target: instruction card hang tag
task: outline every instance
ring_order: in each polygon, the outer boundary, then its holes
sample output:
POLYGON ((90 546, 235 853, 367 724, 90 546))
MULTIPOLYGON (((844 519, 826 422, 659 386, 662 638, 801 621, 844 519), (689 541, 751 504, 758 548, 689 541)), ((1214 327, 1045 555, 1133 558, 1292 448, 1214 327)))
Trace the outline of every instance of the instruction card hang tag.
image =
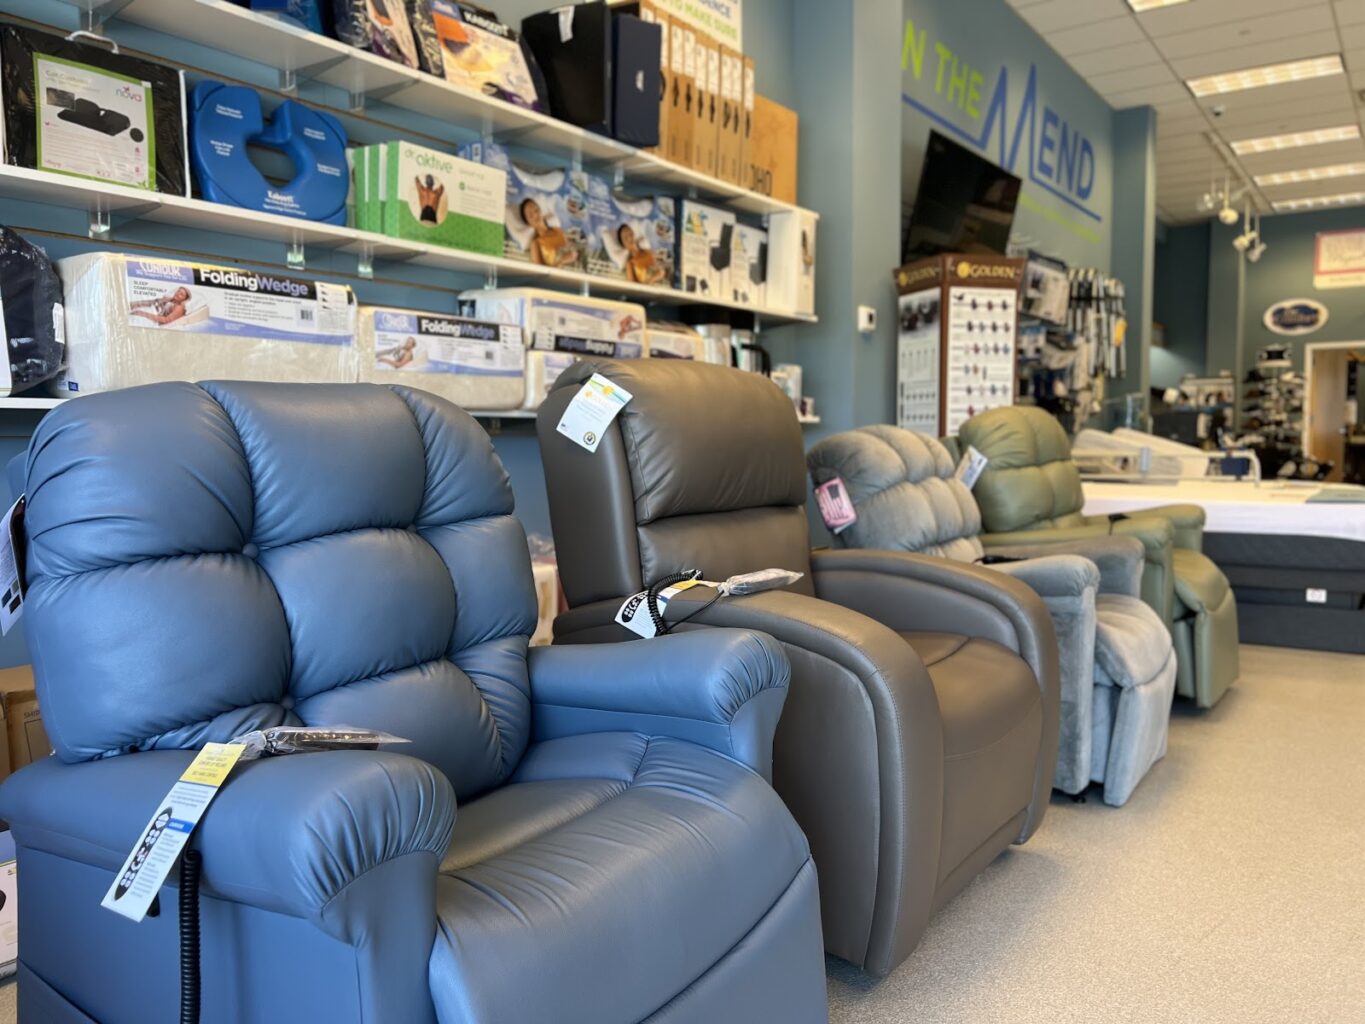
POLYGON ((162 800, 117 874, 100 905, 136 922, 142 921, 207 807, 246 748, 241 744, 207 743, 162 800))
POLYGON ((975 484, 984 470, 989 459, 972 446, 969 446, 955 472, 955 478, 959 480, 970 490, 974 489, 975 484))
MULTIPOLYGON (((648 639, 657 635, 658 631, 648 610, 648 591, 642 591, 627 598, 618 611, 615 622, 629 629, 640 637, 648 639)), ((656 602, 661 616, 665 613, 669 600, 678 593, 698 585, 715 585, 696 580, 686 580, 664 589, 657 595, 656 602)))
POLYGON ((632 398, 632 394, 599 374, 593 374, 568 405, 557 426, 557 431, 590 452, 596 452, 604 432, 618 414, 632 398))
POLYGON ((0 635, 7 635, 21 616, 25 587, 23 576, 24 557, 24 541, 23 518, 25 506, 25 497, 21 495, 0 520, 0 635))
POLYGON ((848 496, 845 484, 840 477, 836 477, 815 488, 815 496, 820 513, 827 528, 834 534, 840 534, 857 520, 857 512, 848 496))

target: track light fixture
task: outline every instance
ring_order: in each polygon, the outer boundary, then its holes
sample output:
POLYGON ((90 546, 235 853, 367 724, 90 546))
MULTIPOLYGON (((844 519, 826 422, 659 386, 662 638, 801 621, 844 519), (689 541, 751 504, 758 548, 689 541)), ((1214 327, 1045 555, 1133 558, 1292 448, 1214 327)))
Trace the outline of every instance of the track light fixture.
POLYGON ((1255 216, 1254 229, 1253 227, 1254 242, 1251 247, 1246 252, 1247 258, 1250 262, 1254 263, 1258 262, 1265 252, 1267 248, 1266 244, 1260 236, 1261 217, 1258 211, 1255 216))

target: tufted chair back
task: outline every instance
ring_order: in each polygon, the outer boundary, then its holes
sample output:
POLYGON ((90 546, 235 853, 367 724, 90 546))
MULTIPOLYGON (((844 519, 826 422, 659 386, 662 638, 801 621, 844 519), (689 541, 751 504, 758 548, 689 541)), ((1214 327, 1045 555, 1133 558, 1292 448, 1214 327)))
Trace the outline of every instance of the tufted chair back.
POLYGON ((276 724, 373 726, 413 741, 402 749, 442 770, 462 800, 496 786, 512 772, 527 746, 530 723, 526 646, 537 616, 524 530, 515 518, 508 478, 482 429, 460 409, 424 392, 398 387, 211 382, 158 384, 75 399, 45 417, 31 441, 26 472, 29 589, 24 621, 48 734, 60 758, 71 762, 157 748, 191 748, 276 724))
POLYGON ((790 399, 762 375, 693 361, 583 359, 562 373, 541 409, 538 422, 561 579, 571 607, 635 592, 682 568, 700 568, 709 580, 773 566, 807 574, 791 589, 812 595, 802 434, 790 399), (555 433, 568 402, 594 373, 600 373, 633 395, 605 433, 594 454, 555 433))
POLYGON ((888 425, 874 425, 830 436, 813 447, 806 457, 812 481, 817 486, 839 477, 857 513, 857 520, 832 538, 837 547, 901 550, 971 562, 983 555, 980 514, 970 491, 954 476, 955 464, 943 444, 931 437, 888 425))
POLYGON ((990 460, 973 489, 986 533, 999 533, 1041 528, 1085 525, 1081 512, 1084 502, 1078 469, 1071 458, 1071 447, 1063 428, 1053 416, 1038 407, 1014 406, 990 410, 974 416, 960 427, 958 437, 961 447, 973 446, 990 460))

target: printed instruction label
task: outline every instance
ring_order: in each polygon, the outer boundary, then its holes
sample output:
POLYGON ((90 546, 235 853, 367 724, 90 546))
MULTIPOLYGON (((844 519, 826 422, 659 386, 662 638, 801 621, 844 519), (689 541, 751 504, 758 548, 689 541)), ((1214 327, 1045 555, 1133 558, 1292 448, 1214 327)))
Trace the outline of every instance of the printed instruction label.
POLYGON ((22 615, 23 597, 23 584, 20 570, 22 522, 25 496, 21 495, 0 520, 0 635, 7 635, 22 615))
POLYGON ((354 344, 356 309, 351 292, 347 287, 231 268, 174 262, 129 259, 126 264, 127 326, 262 339, 346 346, 354 344))
POLYGON ((521 329, 513 325, 491 323, 448 316, 377 311, 374 315, 375 370, 503 377, 519 377, 523 375, 524 355, 521 329))
POLYGON ((207 743, 163 799, 117 874, 114 881, 100 905, 138 923, 143 919, 205 810, 245 749, 242 744, 207 743))
MULTIPOLYGON (((626 627, 639 636, 648 639, 658 635, 658 630, 648 609, 648 591, 642 591, 627 598, 618 611, 615 622, 626 627)), ((698 580, 685 580, 662 590, 656 597, 656 603, 661 618, 663 617, 669 602, 674 595, 698 585, 711 585, 698 580)))
POLYGON ((147 189, 155 189, 155 140, 151 83, 57 57, 34 53, 34 97, 37 121, 37 167, 44 169, 147 189))
POLYGON ((836 535, 844 531, 857 520, 857 513, 849 497, 844 483, 840 477, 836 477, 815 488, 815 495, 819 511, 827 528, 836 535))
POLYGON ((633 396, 629 392, 598 374, 593 374, 570 402, 557 426, 557 431, 590 452, 595 453, 606 429, 633 396))
POLYGON ((959 480, 970 490, 974 489, 975 484, 988 463, 989 459, 971 445, 967 449, 955 472, 955 477, 959 480))

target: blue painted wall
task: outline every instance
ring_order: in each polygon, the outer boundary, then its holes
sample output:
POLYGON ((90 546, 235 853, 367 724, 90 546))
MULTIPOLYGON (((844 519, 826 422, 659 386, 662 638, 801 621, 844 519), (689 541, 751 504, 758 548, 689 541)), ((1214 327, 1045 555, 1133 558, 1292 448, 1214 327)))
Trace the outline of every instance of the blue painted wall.
POLYGON ((1166 347, 1151 349, 1151 384, 1155 387, 1171 387, 1186 373, 1202 375, 1205 371, 1207 352, 1208 278, 1210 249, 1210 224, 1203 223, 1167 228, 1163 242, 1157 243, 1155 257, 1156 277, 1153 318, 1163 325, 1166 347))
POLYGON ((1111 266, 1113 146, 1113 111, 1003 0, 972 0, 968 3, 939 0, 905 0, 901 45, 903 105, 903 170, 905 202, 912 204, 931 127, 975 148, 1025 180, 1013 233, 1014 240, 1075 264, 1107 269, 1111 266), (1059 159, 1064 141, 1068 159, 1059 159))

